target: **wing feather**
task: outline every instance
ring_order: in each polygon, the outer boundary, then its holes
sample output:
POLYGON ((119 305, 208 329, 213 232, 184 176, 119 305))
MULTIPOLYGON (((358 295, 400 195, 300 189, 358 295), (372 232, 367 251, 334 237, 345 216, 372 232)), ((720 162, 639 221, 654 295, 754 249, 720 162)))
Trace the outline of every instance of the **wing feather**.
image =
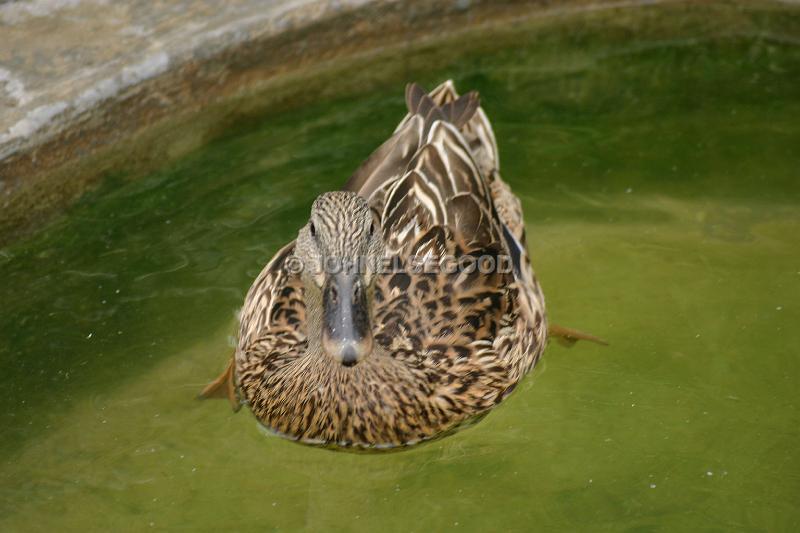
MULTIPOLYGON (((295 324, 304 322, 305 310, 300 293, 292 290, 285 291, 290 276, 284 268, 285 261, 292 255, 294 248, 294 240, 277 252, 273 258, 263 269, 249 290, 240 313, 241 329, 239 335, 240 345, 246 346, 263 331, 281 321, 295 324)), ((289 287, 294 287, 290 282, 289 287)))
POLYGON ((367 199, 370 204, 380 210, 382 206, 387 188, 396 180, 405 174, 409 162, 418 151, 423 138, 423 118, 414 115, 385 142, 357 169, 344 186, 343 190, 355 192, 367 199))

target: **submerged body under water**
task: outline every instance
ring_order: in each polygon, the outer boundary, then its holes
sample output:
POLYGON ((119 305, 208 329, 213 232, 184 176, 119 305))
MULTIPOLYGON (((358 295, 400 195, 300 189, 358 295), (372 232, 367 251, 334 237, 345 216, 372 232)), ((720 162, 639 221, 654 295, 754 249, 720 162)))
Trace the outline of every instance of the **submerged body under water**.
POLYGON ((132 182, 117 174, 38 235, 0 251, 0 386, 0 529, 10 531, 101 528, 222 528, 411 530, 432 529, 656 529, 793 530, 799 524, 800 460, 796 446, 800 433, 795 380, 799 369, 800 233, 800 122, 800 48, 766 35, 621 42, 580 34, 520 37, 510 46, 464 54, 406 74, 429 84, 453 76, 458 86, 478 88, 499 140, 501 173, 522 200, 530 253, 545 292, 550 319, 608 338, 611 347, 550 345, 538 366, 512 396, 474 428, 404 453, 368 456, 331 453, 264 436, 252 416, 194 400, 195 394, 230 355, 237 308, 261 267, 307 220, 309 204, 321 192, 335 189, 391 130, 404 105, 395 88, 407 80, 399 75, 382 90, 263 115, 159 171, 132 182))

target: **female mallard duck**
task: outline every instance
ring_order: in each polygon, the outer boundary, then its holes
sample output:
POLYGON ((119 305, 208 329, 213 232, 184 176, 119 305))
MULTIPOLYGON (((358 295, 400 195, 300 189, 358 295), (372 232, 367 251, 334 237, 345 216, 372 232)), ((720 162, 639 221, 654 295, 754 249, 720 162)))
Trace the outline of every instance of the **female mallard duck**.
MULTIPOLYGON (((544 297, 528 260, 520 202, 500 177, 495 134, 473 91, 459 98, 450 80, 427 94, 415 83, 406 90, 407 115, 390 138, 365 161, 340 191, 321 194, 312 205, 309 222, 300 230, 296 240, 280 250, 255 280, 244 301, 238 345, 227 371, 203 391, 203 397, 226 395, 238 406, 240 396, 262 423, 278 434, 307 443, 378 448, 410 445, 439 436, 485 413, 506 397, 540 357, 548 337, 544 297)), ((572 339, 579 334, 567 330, 563 335, 572 339)))

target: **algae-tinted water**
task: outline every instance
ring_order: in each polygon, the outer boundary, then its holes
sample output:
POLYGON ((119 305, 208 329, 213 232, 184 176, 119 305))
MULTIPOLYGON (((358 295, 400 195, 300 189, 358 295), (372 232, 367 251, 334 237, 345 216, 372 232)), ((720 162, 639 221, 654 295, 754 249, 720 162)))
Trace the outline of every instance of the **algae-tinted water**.
POLYGON ((800 47, 768 31, 650 37, 640 34, 613 37, 577 17, 575 29, 517 31, 505 44, 496 30, 476 38, 496 45, 447 55, 431 49, 374 91, 252 117, 220 139, 144 178, 129 181, 123 169, 37 237, 0 251, 0 424, 0 527, 3 531, 113 529, 445 531, 449 530, 796 530, 800 524, 800 437, 797 389, 800 306, 800 47), (252 279, 277 248, 295 235, 317 193, 337 188, 403 116, 402 87, 409 75, 430 85, 451 76, 462 90, 478 88, 499 140, 503 175, 523 201, 533 263, 544 287, 552 320, 606 337, 612 346, 549 347, 542 362, 510 399, 474 428, 411 451, 380 455, 354 455, 309 448, 264 435, 247 411, 233 415, 225 402, 196 402, 193 396, 226 364, 237 310, 252 279))

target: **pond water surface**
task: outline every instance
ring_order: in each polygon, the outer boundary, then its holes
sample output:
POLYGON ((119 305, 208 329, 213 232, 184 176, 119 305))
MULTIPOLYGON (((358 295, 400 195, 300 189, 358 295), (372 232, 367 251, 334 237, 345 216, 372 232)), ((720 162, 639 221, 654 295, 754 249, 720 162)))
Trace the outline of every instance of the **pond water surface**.
MULTIPOLYGON (((800 45, 776 32, 699 32, 694 36, 611 35, 580 19, 576 31, 517 28, 504 42, 493 30, 471 37, 496 45, 443 54, 433 48, 371 90, 252 116, 208 145, 135 181, 122 169, 40 234, 0 251, 0 531, 189 529, 421 531, 466 530, 796 530, 800 525, 800 423, 797 382, 800 358, 800 45), (411 76, 430 87, 451 76, 462 91, 477 88, 497 134, 503 175, 523 201, 533 263, 545 291, 551 320, 605 337, 612 346, 549 346, 541 363, 509 399, 479 424, 448 438, 400 453, 359 455, 309 448, 263 434, 247 410, 233 415, 225 402, 197 402, 195 394, 222 369, 230 352, 237 308, 264 262, 303 225, 315 195, 341 186, 351 171, 391 132, 404 113, 403 88, 411 76)), ((760 18, 769 31, 771 11, 760 18)))

